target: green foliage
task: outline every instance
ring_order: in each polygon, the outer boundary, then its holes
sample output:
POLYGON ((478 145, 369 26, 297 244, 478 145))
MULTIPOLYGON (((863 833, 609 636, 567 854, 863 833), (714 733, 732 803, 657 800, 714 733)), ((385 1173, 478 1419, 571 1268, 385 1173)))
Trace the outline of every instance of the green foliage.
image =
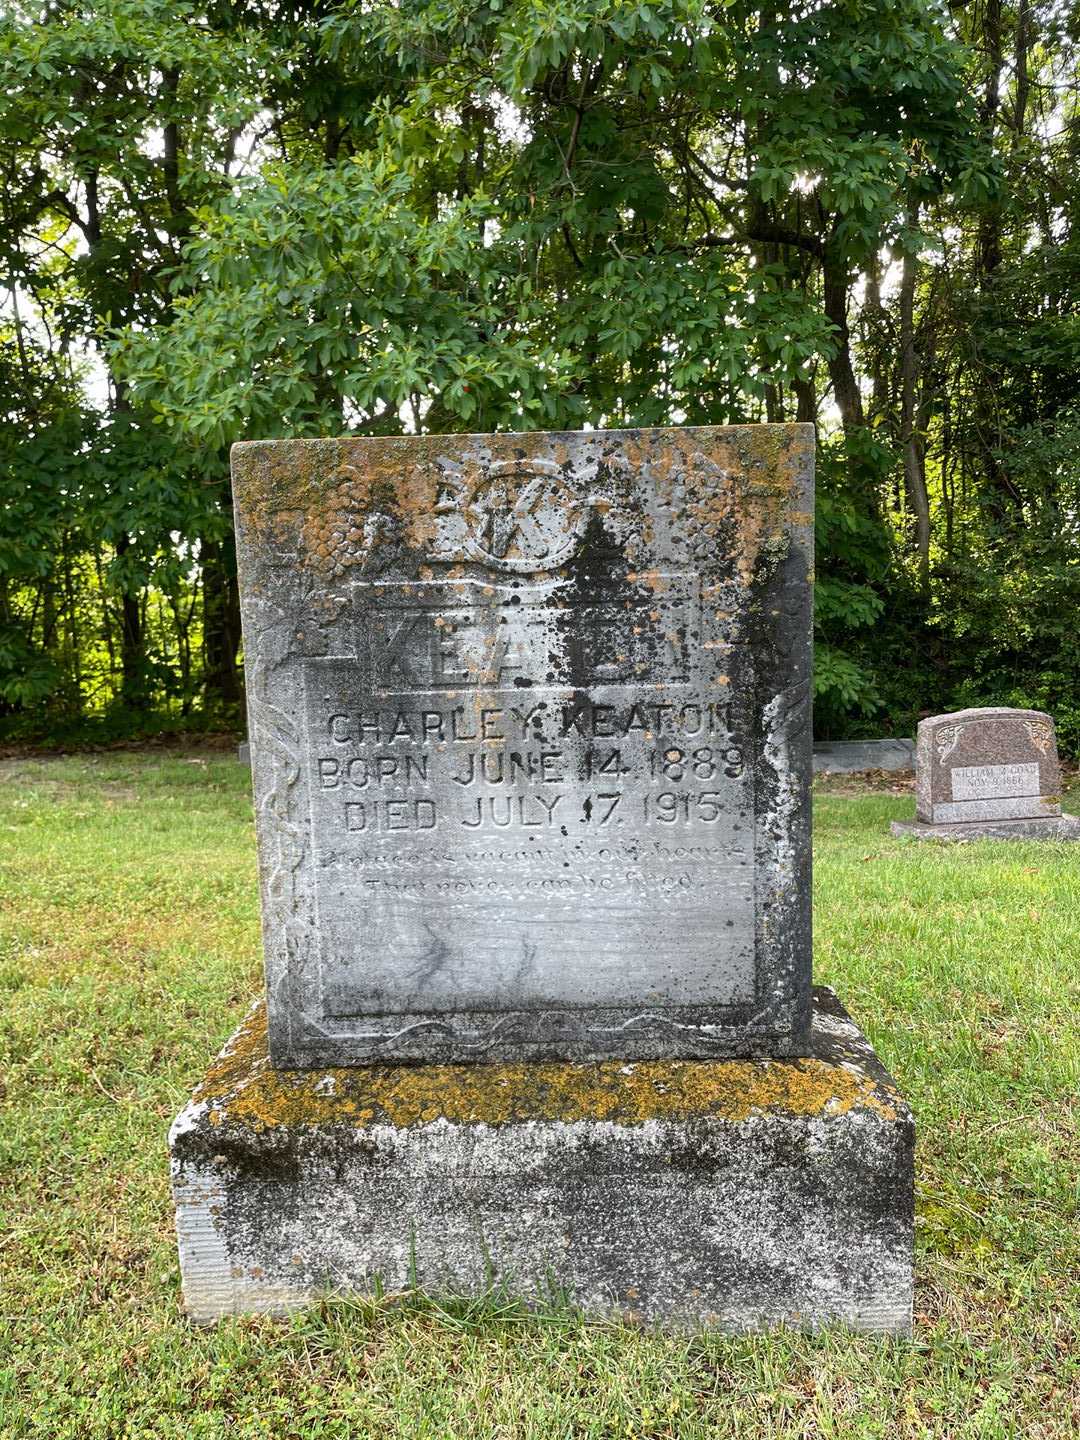
POLYGON ((0 135, 9 203, 0 212, 0 247, 11 303, 0 336, 13 397, 0 450, 9 517, 0 524, 0 705, 43 727, 102 706, 235 713, 240 700, 226 451, 232 440, 262 436, 818 420, 822 439, 818 550, 816 722, 821 735, 909 727, 963 696, 1046 695, 1063 715, 1080 702, 1080 667, 1067 616, 1075 604, 1080 260, 1075 25, 1045 2, 945 9, 933 0, 806 0, 780 7, 729 0, 330 0, 316 7, 81 0, 0 16, 0 135))
POLYGON ((569 422, 577 410, 568 394, 574 377, 563 357, 543 340, 544 303, 501 245, 476 245, 476 234, 493 212, 484 196, 470 197, 431 217, 416 202, 410 173, 360 157, 270 178, 215 212, 197 213, 202 236, 188 248, 188 264, 205 280, 202 292, 177 299, 167 347, 152 332, 129 332, 119 351, 128 373, 138 376, 161 420, 183 415, 182 433, 217 449, 244 435, 323 433, 343 428, 343 411, 362 415, 378 428, 400 429, 402 406, 426 406, 437 398, 448 423, 525 428, 569 422))
POLYGON ((28 613, 27 598, 32 596, 44 627, 55 614, 56 558, 66 545, 71 515, 71 491, 77 484, 77 458, 85 440, 86 423, 72 385, 52 372, 46 357, 27 345, 26 338, 13 332, 0 336, 0 392, 7 397, 7 415, 0 418, 0 711, 37 706, 63 685, 62 640, 49 647, 34 644, 35 614, 28 613))
POLYGON ((119 325, 150 329, 171 314, 168 273, 179 260, 196 208, 231 189, 237 138, 256 119, 264 88, 286 73, 291 56, 230 15, 168 0, 95 0, 59 8, 41 4, 0 16, 0 138, 10 199, 0 216, 0 246, 13 320, 4 363, 12 381, 0 403, 0 481, 7 504, 0 528, 0 705, 25 722, 51 728, 89 708, 175 702, 185 711, 199 694, 197 598, 200 580, 194 561, 200 546, 227 536, 227 474, 222 455, 165 438, 113 371, 100 375, 103 338, 119 325))
POLYGON ((818 572, 815 588, 815 645, 814 678, 815 732, 819 735, 835 734, 848 716, 868 721, 884 709, 877 672, 881 653, 867 635, 875 630, 886 608, 882 592, 890 572, 891 553, 879 510, 878 494, 892 456, 876 441, 861 431, 819 447, 817 478, 815 538, 818 572))
POLYGON ((907 183, 940 188, 975 158, 957 60, 932 11, 917 3, 840 8, 794 7, 765 28, 755 10, 731 4, 719 15, 698 0, 647 6, 576 0, 552 7, 521 0, 505 5, 341 6, 323 24, 326 52, 347 76, 386 75, 386 87, 333 167, 307 156, 264 172, 258 185, 195 216, 199 230, 172 282, 182 294, 169 325, 123 334, 114 353, 133 389, 177 431, 217 446, 247 433, 300 433, 336 422, 367 432, 406 422, 427 430, 533 428, 544 425, 702 423, 754 417, 769 384, 790 384, 831 348, 830 325, 810 284, 791 284, 792 265, 761 250, 774 230, 787 226, 810 256, 826 246, 851 259, 892 232, 907 183), (801 228, 800 178, 819 173, 816 207, 825 217, 801 228), (925 42, 898 79, 886 65, 913 36, 925 42), (713 169, 726 142, 742 152, 731 173, 713 169), (918 121, 906 118, 905 96, 919 91, 918 121), (780 84, 784 67, 801 75, 804 85, 780 84), (840 111, 834 102, 841 82, 851 93, 840 111))

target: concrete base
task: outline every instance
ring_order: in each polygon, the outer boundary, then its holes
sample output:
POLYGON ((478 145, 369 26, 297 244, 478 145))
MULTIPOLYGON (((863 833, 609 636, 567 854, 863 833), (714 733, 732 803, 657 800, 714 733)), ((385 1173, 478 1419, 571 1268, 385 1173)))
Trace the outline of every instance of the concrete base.
POLYGON ((815 741, 813 748, 813 768, 815 773, 848 774, 877 770, 900 772, 913 770, 915 763, 915 742, 908 738, 889 738, 885 739, 844 742, 815 741))
POLYGON ((893 821, 890 826, 892 835, 941 841, 966 841, 983 839, 1004 840, 1039 840, 1072 841, 1080 840, 1080 818, 1068 815, 1050 817, 992 821, 978 821, 954 823, 932 823, 915 820, 907 822, 893 821))
POLYGON ((193 1320, 209 1324, 226 1315, 287 1312, 323 1294, 420 1287, 431 1293, 483 1293, 495 1283, 532 1300, 560 1292, 593 1314, 741 1332, 785 1323, 808 1328, 839 1320, 862 1330, 905 1334, 912 1323, 913 1119, 895 1086, 831 991, 817 990, 811 1053, 804 1059, 366 1067, 320 1071, 279 1071, 269 1067, 263 1006, 250 1012, 171 1129, 170 1147, 185 1306, 193 1320))

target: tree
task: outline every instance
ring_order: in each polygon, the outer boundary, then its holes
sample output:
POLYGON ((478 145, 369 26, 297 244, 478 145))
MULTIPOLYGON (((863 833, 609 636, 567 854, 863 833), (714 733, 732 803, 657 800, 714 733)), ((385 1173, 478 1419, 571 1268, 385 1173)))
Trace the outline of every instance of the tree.
POLYGON ((196 208, 228 189, 237 167, 237 142, 257 113, 267 67, 280 65, 269 45, 243 25, 237 13, 162 0, 96 0, 59 7, 45 4, 36 16, 10 11, 0 23, 0 75, 5 95, 0 122, 6 181, 0 230, 0 247, 10 296, 28 295, 59 356, 74 348, 95 350, 106 367, 107 400, 90 443, 101 489, 87 500, 84 523, 108 549, 106 583, 118 602, 122 703, 135 708, 146 704, 151 683, 144 629, 145 591, 161 572, 175 568, 176 535, 218 550, 222 562, 207 569, 207 644, 226 653, 212 674, 220 699, 237 700, 235 653, 240 635, 221 633, 231 622, 232 600, 219 600, 214 589, 235 590, 223 456, 177 450, 175 438, 167 444, 116 371, 105 339, 120 326, 146 331, 169 321, 174 301, 168 275, 179 263, 196 208))
MULTIPOLYGON (((944 34, 938 9, 927 3, 716 7, 693 0, 655 5, 576 0, 552 8, 524 0, 498 9, 462 3, 340 6, 325 16, 324 50, 350 78, 380 76, 384 86, 334 157, 310 143, 200 216, 178 277, 185 292, 167 326, 123 336, 116 351, 136 392, 181 433, 214 447, 246 435, 399 430, 720 422, 816 415, 815 374, 826 371, 845 435, 848 502, 889 552, 880 501, 883 455, 868 434, 848 317, 854 277, 909 230, 920 202, 990 184, 958 46, 944 34)), ((852 553, 833 577, 830 638, 874 613, 869 574, 850 574, 852 553)), ((914 453, 914 400, 909 396, 906 449, 914 453)), ((821 688, 839 687, 837 667, 824 666, 821 688)))
POLYGON ((73 386, 84 465, 81 530, 103 555, 107 630, 153 703, 174 692, 183 643, 157 656, 143 631, 165 598, 178 617, 197 595, 204 624, 200 670, 212 701, 235 681, 235 605, 225 453, 232 440, 253 436, 810 419, 820 422, 817 723, 822 732, 913 723, 918 707, 1003 697, 1009 674, 1037 701, 1052 674, 1080 697, 1080 674, 1051 660, 1070 638, 1031 645, 1022 596, 1049 638, 1072 595, 1075 395, 1076 29, 1072 10, 1019 0, 948 10, 931 0, 815 0, 784 6, 692 0, 365 1, 170 6, 86 0, 0 23, 0 63, 10 96, 0 109, 11 200, 0 225, 11 290, 32 313, 44 354, 95 345, 111 373, 111 409, 101 416, 73 386))

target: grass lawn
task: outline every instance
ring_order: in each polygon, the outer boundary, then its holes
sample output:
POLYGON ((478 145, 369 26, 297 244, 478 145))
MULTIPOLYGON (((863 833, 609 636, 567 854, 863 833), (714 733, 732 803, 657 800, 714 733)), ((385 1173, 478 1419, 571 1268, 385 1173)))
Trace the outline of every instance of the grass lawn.
POLYGON ((834 787, 816 799, 816 976, 835 985, 912 1102, 919 1123, 916 1335, 913 1343, 883 1342, 838 1332, 819 1337, 666 1337, 560 1313, 532 1316, 487 1306, 328 1304, 289 1322, 241 1321, 198 1332, 182 1318, 164 1149, 167 1125, 261 983, 253 844, 247 770, 226 755, 145 753, 3 763, 0 778, 0 1437, 95 1440, 99 1437, 429 1437, 433 1440, 679 1437, 1076 1437, 1080 1432, 1080 1234, 1077 1211, 1080 970, 1080 846, 991 843, 946 848, 890 839, 887 820, 914 813, 911 796, 834 787))

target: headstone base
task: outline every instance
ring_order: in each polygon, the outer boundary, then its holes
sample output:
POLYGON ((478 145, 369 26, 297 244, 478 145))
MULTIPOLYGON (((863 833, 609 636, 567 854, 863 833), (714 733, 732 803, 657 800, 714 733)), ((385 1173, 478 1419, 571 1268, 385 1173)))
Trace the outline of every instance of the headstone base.
POLYGON ((1061 815, 1052 817, 1037 817, 1008 820, 949 823, 931 823, 920 821, 892 821, 890 827, 892 835, 942 841, 966 841, 982 839, 1080 841, 1080 817, 1061 815))
POLYGON ((885 739, 844 742, 815 741, 813 748, 813 769, 816 774, 850 774, 876 770, 891 772, 912 771, 915 765, 915 742, 907 738, 889 738, 885 739))
POLYGON ((531 1299, 565 1295, 590 1314, 731 1331, 844 1322, 860 1330, 905 1334, 912 1324, 913 1118, 894 1084, 831 990, 817 990, 811 1053, 803 1059, 365 1067, 285 1072, 269 1066, 264 1008, 258 1005, 229 1042, 172 1128, 170 1145, 185 1306, 193 1321, 211 1323, 227 1315, 287 1312, 325 1294, 405 1290, 476 1295, 496 1286, 531 1299))

